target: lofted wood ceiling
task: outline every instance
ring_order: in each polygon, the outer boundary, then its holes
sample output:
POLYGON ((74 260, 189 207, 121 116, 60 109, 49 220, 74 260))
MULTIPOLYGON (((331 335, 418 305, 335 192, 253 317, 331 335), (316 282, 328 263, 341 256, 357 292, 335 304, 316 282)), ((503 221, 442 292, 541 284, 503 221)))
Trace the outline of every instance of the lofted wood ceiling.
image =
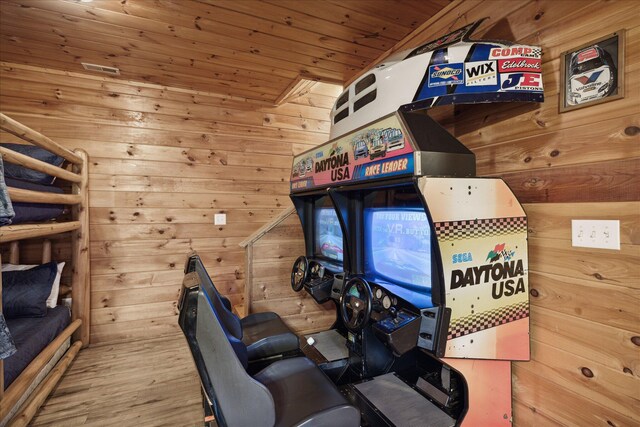
POLYGON ((301 79, 342 84, 381 55, 417 27, 449 4, 450 0, 125 0, 94 0, 88 3, 77 0, 1 0, 0 5, 0 61, 83 73, 82 62, 104 65, 121 69, 118 78, 217 93, 273 103, 282 99, 293 89, 305 86, 301 79))

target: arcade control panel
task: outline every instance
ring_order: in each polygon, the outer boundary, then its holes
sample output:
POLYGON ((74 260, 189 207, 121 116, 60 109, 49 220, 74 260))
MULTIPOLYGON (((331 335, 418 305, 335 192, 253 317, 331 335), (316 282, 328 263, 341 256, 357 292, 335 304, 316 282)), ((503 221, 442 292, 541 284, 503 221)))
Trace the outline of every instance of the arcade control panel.
POLYGON ((339 300, 344 282, 344 273, 333 273, 330 268, 314 260, 309 260, 309 278, 304 284, 304 289, 320 304, 324 303, 332 299, 339 300))
POLYGON ((433 352, 438 356, 442 356, 444 345, 437 345, 440 339, 445 338, 438 332, 443 324, 448 325, 447 316, 450 310, 439 311, 442 309, 437 307, 419 310, 411 304, 396 296, 386 289, 379 285, 373 285, 373 308, 371 317, 374 322, 373 329, 375 336, 384 343, 398 356, 403 354, 417 346, 433 352))

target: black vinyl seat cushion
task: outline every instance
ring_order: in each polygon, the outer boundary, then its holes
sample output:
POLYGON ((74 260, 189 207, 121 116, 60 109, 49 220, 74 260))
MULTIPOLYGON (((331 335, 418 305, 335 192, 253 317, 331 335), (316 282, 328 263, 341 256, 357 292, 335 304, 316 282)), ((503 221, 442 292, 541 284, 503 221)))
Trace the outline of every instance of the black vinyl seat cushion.
POLYGON ((277 314, 272 312, 265 312, 251 314, 241 319, 240 321, 242 329, 242 342, 247 346, 248 360, 256 360, 297 351, 299 348, 299 340, 298 336, 294 334, 277 314))
POLYGON ((275 427, 308 426, 325 427, 359 426, 360 414, 356 408, 348 403, 346 399, 320 369, 310 360, 304 357, 300 357, 276 362, 267 367, 254 376, 257 381, 267 387, 273 398, 276 415, 275 427))

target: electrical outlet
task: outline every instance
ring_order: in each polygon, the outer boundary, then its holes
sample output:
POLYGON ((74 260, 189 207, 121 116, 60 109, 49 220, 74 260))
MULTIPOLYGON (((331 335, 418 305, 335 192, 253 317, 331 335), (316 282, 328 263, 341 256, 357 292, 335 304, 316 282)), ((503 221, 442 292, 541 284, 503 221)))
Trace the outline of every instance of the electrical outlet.
POLYGON ((619 220, 572 220, 572 246, 579 247, 609 249, 620 250, 620 224, 619 220))
POLYGON ((214 225, 226 225, 226 214, 222 213, 223 214, 214 214, 214 225))

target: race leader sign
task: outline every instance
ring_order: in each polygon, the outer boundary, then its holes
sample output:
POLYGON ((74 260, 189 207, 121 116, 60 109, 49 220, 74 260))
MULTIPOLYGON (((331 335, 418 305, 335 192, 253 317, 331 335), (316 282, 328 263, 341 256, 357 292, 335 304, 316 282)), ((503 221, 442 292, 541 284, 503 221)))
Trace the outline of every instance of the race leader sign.
POLYGON ((291 191, 296 192, 341 183, 360 181, 404 175, 410 175, 414 173, 414 150, 397 116, 392 114, 354 132, 333 140, 295 157, 290 178, 291 186, 291 191))

